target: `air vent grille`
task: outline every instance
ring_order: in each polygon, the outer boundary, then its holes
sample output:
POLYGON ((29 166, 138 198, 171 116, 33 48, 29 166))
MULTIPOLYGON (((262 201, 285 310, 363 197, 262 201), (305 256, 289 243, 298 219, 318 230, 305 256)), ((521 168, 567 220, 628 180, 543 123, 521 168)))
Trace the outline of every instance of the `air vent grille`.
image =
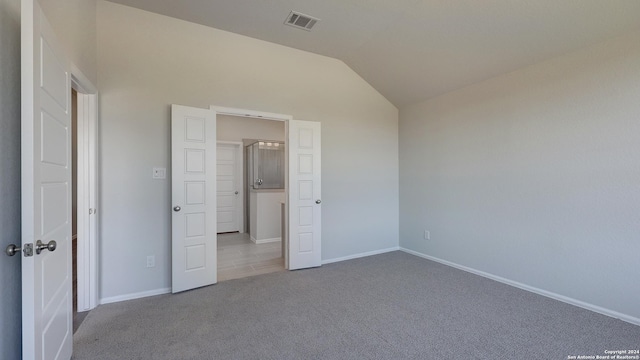
POLYGON ((320 19, 315 18, 295 11, 291 11, 284 24, 309 31, 313 28, 320 19))

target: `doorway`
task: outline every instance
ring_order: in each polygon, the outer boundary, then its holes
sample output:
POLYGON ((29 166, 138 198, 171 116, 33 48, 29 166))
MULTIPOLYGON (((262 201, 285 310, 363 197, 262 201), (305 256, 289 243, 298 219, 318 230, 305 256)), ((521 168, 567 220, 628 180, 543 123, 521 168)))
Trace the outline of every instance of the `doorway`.
POLYGON ((218 260, 217 265, 218 281, 223 281, 285 270, 282 212, 286 200, 284 183, 285 175, 284 169, 285 122, 247 116, 219 115, 217 121, 217 213, 218 232, 217 239, 218 260), (270 171, 271 176, 279 179, 271 187, 260 189, 260 185, 254 184, 254 178, 265 177, 256 175, 253 170, 258 168, 270 171), (279 161, 265 161, 258 163, 258 153, 254 161, 252 149, 259 145, 270 148, 268 155, 279 161))
POLYGON ((71 78, 71 150, 72 178, 72 259, 73 327, 74 331, 78 328, 90 310, 98 306, 98 268, 97 264, 98 250, 98 235, 97 231, 98 223, 97 212, 98 196, 97 192, 98 188, 97 170, 98 166, 98 126, 97 91, 90 81, 84 77, 82 73, 74 67, 71 78))
POLYGON ((73 320, 73 332, 75 333, 78 328, 82 323, 88 312, 78 312, 78 255, 77 251, 78 247, 78 196, 78 136, 77 132, 78 126, 78 113, 77 109, 78 99, 78 94, 76 90, 72 88, 71 100, 71 119, 72 137, 71 141, 72 147, 71 163, 72 165, 72 268, 73 320))
POLYGON ((218 278, 217 221, 217 158, 216 129, 217 117, 225 115, 283 121, 288 150, 284 152, 285 191, 284 218, 285 269, 292 270, 321 266, 321 126, 320 122, 294 120, 291 116, 247 110, 213 106, 207 109, 171 104, 171 114, 172 242, 172 293, 179 292, 216 283, 218 278))

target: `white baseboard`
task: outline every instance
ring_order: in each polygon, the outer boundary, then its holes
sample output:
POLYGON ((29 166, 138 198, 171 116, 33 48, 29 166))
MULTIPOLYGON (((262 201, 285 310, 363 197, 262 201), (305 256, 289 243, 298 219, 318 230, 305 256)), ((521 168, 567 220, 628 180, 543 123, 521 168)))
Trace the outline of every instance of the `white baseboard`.
POLYGON ((392 247, 390 248, 382 249, 373 251, 355 254, 343 257, 336 258, 330 259, 322 260, 322 264, 327 264, 332 263, 349 260, 359 258, 376 255, 394 251, 397 251, 401 249, 398 247, 392 247))
POLYGON ((528 285, 478 270, 461 265, 445 260, 425 254, 412 250, 400 247, 399 250, 422 258, 430 260, 449 266, 493 280, 512 286, 534 293, 556 300, 572 305, 576 306, 630 323, 636 325, 640 325, 640 318, 638 318, 575 299, 528 285))
POLYGON ((171 292, 171 288, 161 288, 163 289, 158 289, 147 291, 110 297, 100 299, 100 305, 105 304, 118 302, 130 300, 159 295, 166 294, 171 292))
POLYGON ((251 241, 256 244, 262 244, 266 243, 279 242, 281 241, 281 237, 264 239, 260 239, 258 240, 250 236, 251 241))

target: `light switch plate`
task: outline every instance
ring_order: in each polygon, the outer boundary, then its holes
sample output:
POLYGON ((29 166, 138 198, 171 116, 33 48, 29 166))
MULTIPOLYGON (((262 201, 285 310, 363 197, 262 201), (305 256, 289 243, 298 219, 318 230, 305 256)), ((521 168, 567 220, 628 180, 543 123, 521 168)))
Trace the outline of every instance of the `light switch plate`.
POLYGON ((153 168, 153 176, 152 174, 153 179, 165 179, 166 177, 166 168, 153 168))

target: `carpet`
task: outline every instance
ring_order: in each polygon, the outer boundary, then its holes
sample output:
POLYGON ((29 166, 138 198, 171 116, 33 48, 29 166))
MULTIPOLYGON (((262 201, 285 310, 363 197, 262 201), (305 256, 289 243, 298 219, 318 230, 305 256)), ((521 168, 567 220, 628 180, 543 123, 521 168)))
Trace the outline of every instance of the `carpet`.
POLYGON ((402 252, 384 254, 330 264, 314 269, 275 273, 222 282, 216 285, 172 295, 163 295, 100 306, 90 312, 74 336, 74 359, 413 359, 566 359, 570 356, 586 356, 605 355, 605 350, 627 350, 640 348, 640 327, 402 252))

